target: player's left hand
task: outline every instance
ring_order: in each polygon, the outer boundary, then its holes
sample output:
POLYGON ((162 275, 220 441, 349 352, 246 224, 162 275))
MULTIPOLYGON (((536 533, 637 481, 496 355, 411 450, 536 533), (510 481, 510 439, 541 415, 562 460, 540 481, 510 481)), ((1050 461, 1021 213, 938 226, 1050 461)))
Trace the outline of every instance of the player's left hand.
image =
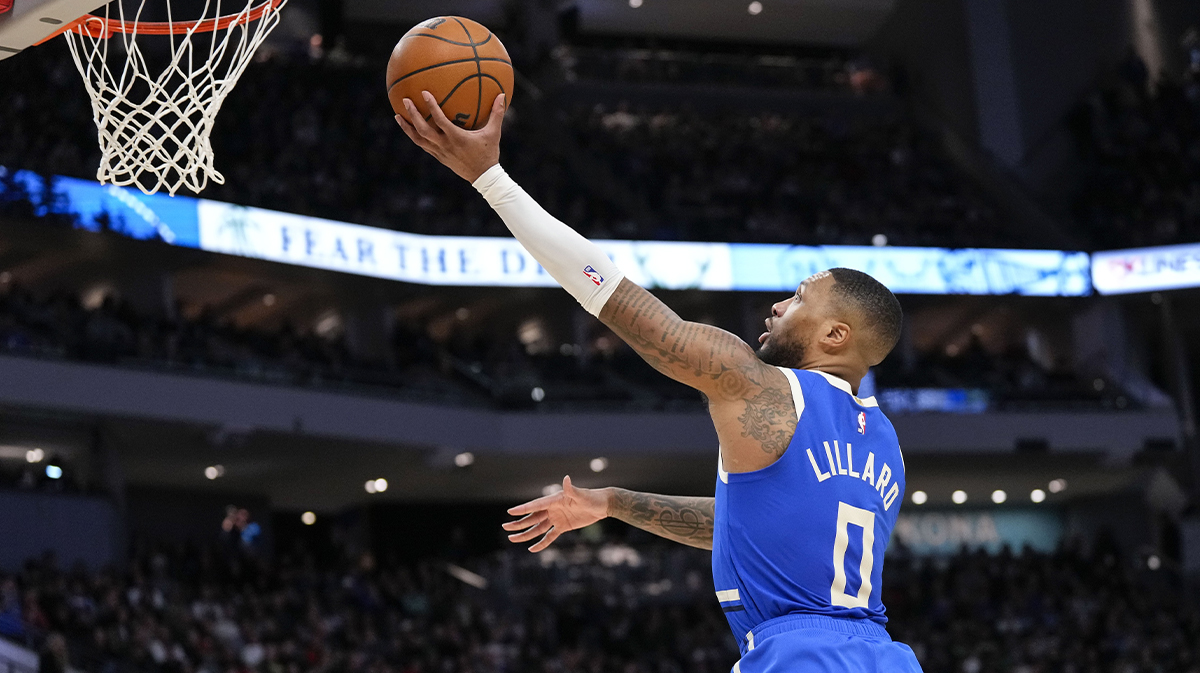
POLYGON ((563 479, 562 491, 510 508, 507 513, 516 516, 525 515, 521 519, 501 524, 506 531, 516 531, 508 536, 511 542, 522 543, 541 538, 528 549, 532 552, 539 552, 550 546, 562 533, 585 527, 607 517, 612 489, 590 489, 575 487, 569 477, 563 479))
POLYGON ((472 183, 488 169, 499 163, 501 129, 506 108, 505 95, 499 94, 493 104, 488 121, 484 128, 472 131, 458 127, 447 118, 433 96, 424 90, 422 96, 431 112, 429 121, 425 120, 409 98, 402 99, 411 121, 398 114, 395 119, 411 140, 467 181, 472 183))

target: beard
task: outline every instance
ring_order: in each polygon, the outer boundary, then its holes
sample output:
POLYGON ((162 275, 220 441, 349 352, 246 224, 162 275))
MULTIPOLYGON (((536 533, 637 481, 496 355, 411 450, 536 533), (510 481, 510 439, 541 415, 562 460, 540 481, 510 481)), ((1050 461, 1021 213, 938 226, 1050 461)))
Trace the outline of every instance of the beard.
POLYGON ((781 336, 773 338, 769 337, 757 352, 758 358, 768 365, 791 368, 799 367, 804 360, 806 352, 806 344, 798 340, 786 340, 781 336))

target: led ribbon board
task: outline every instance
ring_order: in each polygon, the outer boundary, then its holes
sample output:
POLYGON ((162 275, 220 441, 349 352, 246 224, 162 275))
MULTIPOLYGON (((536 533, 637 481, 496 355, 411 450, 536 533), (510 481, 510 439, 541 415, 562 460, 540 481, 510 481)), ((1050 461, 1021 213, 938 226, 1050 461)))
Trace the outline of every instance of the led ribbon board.
MULTIPOLYGON (((22 171, 9 175, 0 167, 0 200, 15 197, 4 190, 22 192, 37 205, 38 215, 70 215, 82 229, 112 231, 137 239, 157 238, 171 245, 413 283, 466 286, 551 287, 558 285, 513 238, 420 235, 180 196, 146 195, 134 190, 72 178, 53 178, 47 184, 37 175, 22 171)), ((601 240, 596 242, 632 280, 650 288, 790 292, 810 274, 832 267, 848 267, 868 272, 897 293, 1053 296, 1085 296, 1091 292, 1090 261, 1087 253, 1049 250, 954 249, 903 247, 818 246, 601 240)))
POLYGON ((1181 245, 1098 252, 1093 255, 1092 281, 1097 292, 1101 294, 1115 294, 1156 291, 1187 288, 1200 286, 1200 244, 1181 245))

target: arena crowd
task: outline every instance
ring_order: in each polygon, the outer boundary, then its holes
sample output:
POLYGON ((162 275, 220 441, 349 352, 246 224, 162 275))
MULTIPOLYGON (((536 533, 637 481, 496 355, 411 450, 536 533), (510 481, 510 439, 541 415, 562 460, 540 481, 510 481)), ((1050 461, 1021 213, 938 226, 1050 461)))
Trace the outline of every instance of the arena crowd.
MULTIPOLYGON (((632 103, 619 100, 588 106, 520 91, 505 132, 504 164, 523 186, 552 211, 590 237, 790 243, 1037 247, 1040 241, 1012 234, 1003 214, 903 115, 848 115, 832 112, 754 113, 632 103)), ((218 165, 227 182, 204 191, 206 198, 419 233, 505 236, 506 230, 468 186, 408 142, 392 120, 376 64, 358 56, 314 58, 305 51, 266 48, 225 103, 212 138, 218 165)), ((1194 67, 1181 79, 1152 80, 1134 58, 1112 82, 1087 98, 1072 119, 1081 164, 1073 199, 1076 237, 1093 249, 1194 241, 1200 229, 1200 76, 1194 67)), ((0 165, 83 178, 94 177, 98 154, 89 103, 65 47, 58 41, 0 63, 0 75, 14 91, 0 110, 0 165)), ((852 83, 867 76, 870 91, 887 90, 887 82, 876 70, 855 58, 798 59, 789 81, 767 76, 778 70, 748 57, 564 44, 537 74, 549 94, 560 80, 607 79, 619 82, 720 82, 724 71, 767 73, 759 86, 862 94, 852 83)))
POLYGON ((1200 240, 1200 63, 1179 80, 1165 78, 1151 82, 1139 60, 1131 59, 1114 82, 1090 95, 1074 116, 1073 124, 1085 169, 1075 207, 1080 227, 1091 233, 1100 246, 1113 247, 1147 246, 1189 242, 1200 240))
MULTIPOLYGON (((63 291, 41 296, 0 275, 0 352, 213 376, 227 376, 270 383, 415 395, 424 400, 460 404, 489 404, 520 408, 542 404, 570 408, 606 405, 638 410, 703 409, 697 393, 658 374, 617 338, 605 331, 583 344, 560 344, 543 335, 537 347, 518 329, 512 333, 493 330, 472 338, 434 335, 428 326, 398 321, 382 359, 358 357, 347 347, 344 332, 321 333, 287 324, 274 328, 240 327, 205 310, 186 311, 180 306, 173 316, 149 315, 111 294, 89 299, 95 303, 85 307, 83 298, 63 291)), ((996 408, 1025 402, 1058 403, 1122 408, 1133 404, 1114 386, 1097 390, 1092 379, 1078 376, 1068 364, 1040 365, 1021 344, 1000 353, 991 353, 974 337, 960 350, 919 353, 907 366, 897 354, 875 370, 880 388, 950 388, 986 390, 996 408)))
MULTIPOLYGON (((366 554, 326 568, 299 551, 271 560, 234 548, 140 547, 126 567, 99 572, 60 569, 50 558, 29 562, 21 573, 0 577, 0 634, 43 648, 43 661, 103 673, 146 671, 206 672, 399 671, 406 673, 511 673, 521 671, 609 673, 724 673, 737 660, 737 649, 713 594, 706 552, 658 543, 637 535, 627 539, 566 537, 558 550, 535 556, 515 547, 473 559, 429 558, 414 565, 383 561, 366 554)), ((889 554, 884 583, 891 635, 913 647, 927 673, 1131 673, 1137 671, 1192 673, 1200 669, 1200 612, 1165 568, 1153 572, 1099 543, 1090 550, 1067 544, 1056 552, 962 552, 947 558, 920 558, 894 546, 889 554)))
MULTIPOLYGON (((591 237, 793 243, 840 243, 869 245, 881 235, 893 244, 964 246, 1037 244, 1004 234, 1003 219, 904 118, 844 118, 838 114, 704 111, 682 107, 665 109, 621 103, 582 105, 516 95, 505 134, 504 161, 511 174, 549 209, 591 237)), ((305 54, 276 51, 257 59, 223 106, 212 137, 218 167, 227 180, 204 191, 205 198, 418 233, 504 236, 508 232, 470 187, 417 148, 396 128, 377 66, 361 60, 311 59, 305 54)), ((99 158, 90 106, 64 47, 56 42, 0 63, 0 75, 14 91, 0 111, 0 165, 83 178, 93 178, 99 158)))

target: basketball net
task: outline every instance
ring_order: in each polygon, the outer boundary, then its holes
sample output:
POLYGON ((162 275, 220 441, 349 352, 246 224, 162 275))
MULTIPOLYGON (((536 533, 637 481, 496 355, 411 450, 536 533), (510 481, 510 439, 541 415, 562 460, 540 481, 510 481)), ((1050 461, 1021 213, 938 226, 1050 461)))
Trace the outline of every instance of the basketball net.
POLYGON ((224 177, 215 168, 210 136, 216 115, 256 51, 279 22, 279 11, 288 0, 246 0, 227 0, 226 5, 241 7, 237 14, 221 15, 221 0, 205 0, 203 16, 185 21, 174 19, 167 0, 167 21, 139 22, 147 0, 139 1, 133 17, 127 17, 122 1, 106 5, 103 16, 87 15, 66 27, 65 34, 72 55, 90 96, 102 155, 96 178, 102 183, 136 187, 148 195, 164 189, 173 196, 181 186, 200 193, 210 180, 223 185, 224 177), (151 51, 158 63, 166 59, 166 67, 152 69, 139 41, 161 41, 151 51), (122 43, 110 49, 112 38, 119 35, 122 43), (113 4, 118 17, 110 18, 113 4), (161 46, 166 54, 155 52, 161 46))

